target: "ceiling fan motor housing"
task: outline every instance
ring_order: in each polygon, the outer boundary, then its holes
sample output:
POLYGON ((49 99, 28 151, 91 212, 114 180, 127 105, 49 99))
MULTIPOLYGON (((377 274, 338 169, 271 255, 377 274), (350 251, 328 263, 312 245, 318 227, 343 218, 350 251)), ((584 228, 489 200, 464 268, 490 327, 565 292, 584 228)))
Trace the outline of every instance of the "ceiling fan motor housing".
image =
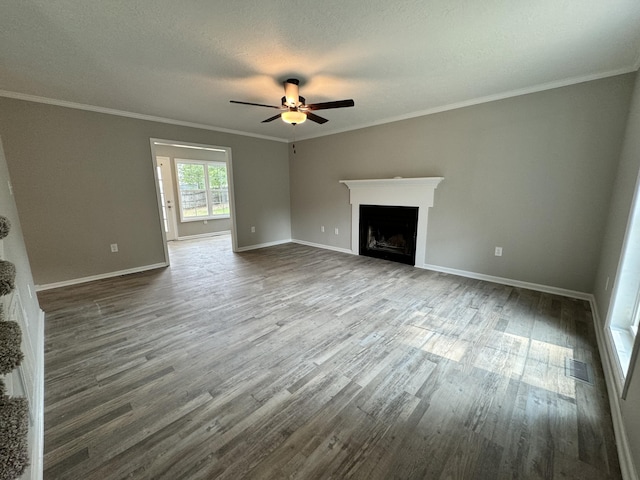
POLYGON ((306 102, 305 98, 301 96, 298 96, 299 101, 296 103, 298 103, 297 107, 293 107, 289 105, 285 96, 284 95, 281 99, 281 103, 283 107, 287 108, 291 108, 304 107, 306 102))
POLYGON ((297 107, 302 104, 299 98, 299 81, 296 79, 289 79, 284 82, 285 93, 286 105, 290 107, 297 107))

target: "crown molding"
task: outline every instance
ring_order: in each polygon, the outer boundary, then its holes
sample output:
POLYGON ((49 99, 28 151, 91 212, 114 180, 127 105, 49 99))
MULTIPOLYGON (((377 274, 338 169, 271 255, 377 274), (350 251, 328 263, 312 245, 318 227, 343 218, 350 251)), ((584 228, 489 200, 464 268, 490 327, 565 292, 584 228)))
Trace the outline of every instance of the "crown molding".
POLYGON ((305 140, 367 128, 429 115, 505 99, 554 89, 634 72, 639 70, 640 66, 640 53, 634 65, 611 71, 589 75, 560 80, 509 91, 468 100, 401 115, 387 118, 361 125, 332 131, 324 134, 315 134, 297 137, 297 141, 305 140))
POLYGON ((61 100, 4 90, 0 90, 0 97, 4 97, 27 101, 107 114, 137 119, 194 128, 287 143, 328 136, 396 122, 471 106, 544 91, 630 73, 640 70, 640 50, 632 65, 620 69, 560 80, 509 91, 445 105, 370 122, 340 129, 300 136, 295 139, 269 136, 208 125, 131 112, 61 100))
POLYGON ((201 129, 268 140, 289 143, 288 139, 257 134, 203 124, 183 121, 161 117, 96 106, 61 100, 21 93, 4 90, 0 90, 0 97, 2 97, 69 108, 124 117, 174 125, 201 129))

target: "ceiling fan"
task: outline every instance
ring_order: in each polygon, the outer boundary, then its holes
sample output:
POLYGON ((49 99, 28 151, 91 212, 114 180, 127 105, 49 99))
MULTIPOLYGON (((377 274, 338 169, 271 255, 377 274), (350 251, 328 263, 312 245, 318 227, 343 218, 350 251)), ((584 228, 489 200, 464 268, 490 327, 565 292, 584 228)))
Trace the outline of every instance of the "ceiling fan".
POLYGON ((281 110, 281 112, 274 116, 262 121, 261 123, 267 123, 279 118, 286 122, 294 125, 302 123, 308 119, 319 124, 325 124, 328 120, 311 112, 313 111, 349 107, 353 107, 355 104, 353 99, 326 102, 313 104, 306 104, 305 98, 299 95, 299 79, 287 79, 284 83, 285 96, 282 97, 280 106, 276 106, 231 100, 230 102, 238 104, 258 106, 281 110))

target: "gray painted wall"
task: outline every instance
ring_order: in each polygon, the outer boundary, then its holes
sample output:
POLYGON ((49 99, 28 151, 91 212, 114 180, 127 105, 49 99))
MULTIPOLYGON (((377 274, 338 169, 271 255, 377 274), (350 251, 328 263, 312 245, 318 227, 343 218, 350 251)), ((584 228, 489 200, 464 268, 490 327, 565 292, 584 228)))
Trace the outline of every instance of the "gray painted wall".
POLYGON ((72 109, 0 97, 0 135, 3 139, 8 166, 14 183, 15 193, 34 278, 37 284, 42 285, 157 264, 165 261, 151 156, 150 137, 231 147, 234 175, 239 247, 290 239, 290 219, 287 144, 280 142, 72 109), (118 243, 120 252, 116 254, 110 252, 110 243, 118 243), (256 233, 250 234, 251 225, 256 226, 256 233))
POLYGON ((289 151, 293 239, 350 249, 350 207, 347 187, 337 182, 342 179, 438 176, 446 178, 436 190, 435 203, 429 215, 426 263, 434 265, 583 292, 592 291, 632 90, 635 74, 629 74, 344 133, 296 142, 296 155, 289 151), (503 257, 494 257, 494 246, 503 246, 503 257), (329 226, 321 234, 320 225, 329 226), (333 234, 337 226, 341 235, 333 234))
MULTIPOLYGON (((640 76, 637 77, 636 83, 619 165, 608 216, 608 222, 605 229, 604 242, 595 284, 594 293, 598 310, 598 316, 601 323, 599 329, 604 329, 611 298, 612 290, 617 271, 637 179, 640 171, 640 76), (606 290, 607 276, 610 280, 606 290)), ((625 401, 620 400, 620 407, 635 462, 636 471, 640 472, 640 408, 640 356, 635 363, 635 373, 630 377, 631 384, 625 401)))

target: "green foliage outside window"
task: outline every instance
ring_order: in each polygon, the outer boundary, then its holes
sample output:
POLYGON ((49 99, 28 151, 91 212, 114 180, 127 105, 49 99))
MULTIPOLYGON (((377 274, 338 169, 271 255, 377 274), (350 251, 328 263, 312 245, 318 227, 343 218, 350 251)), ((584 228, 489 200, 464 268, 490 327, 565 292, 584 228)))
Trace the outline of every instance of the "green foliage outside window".
POLYGON ((226 166, 217 166, 209 165, 208 172, 209 170, 209 176, 210 188, 215 189, 220 189, 227 188, 228 184, 226 166))
POLYGON ((204 162, 186 162, 176 161, 180 194, 181 218, 186 219, 192 219, 205 218, 220 215, 226 215, 230 214, 229 203, 227 170, 225 164, 204 162), (205 177, 205 168, 207 169, 208 177, 205 177))
POLYGON ((180 190, 196 190, 205 189, 204 165, 200 164, 184 163, 177 163, 180 190))

